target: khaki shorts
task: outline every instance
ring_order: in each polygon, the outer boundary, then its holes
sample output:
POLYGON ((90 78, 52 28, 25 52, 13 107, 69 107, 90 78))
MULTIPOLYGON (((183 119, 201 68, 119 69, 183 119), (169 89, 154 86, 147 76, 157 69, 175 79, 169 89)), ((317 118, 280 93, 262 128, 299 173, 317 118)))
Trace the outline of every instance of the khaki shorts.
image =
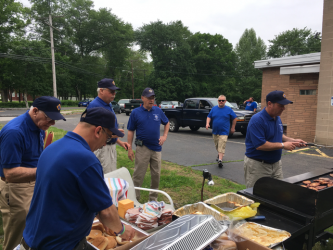
POLYGON ((117 157, 116 144, 108 145, 108 144, 103 147, 95 151, 94 152, 94 153, 99 160, 103 168, 103 173, 106 174, 110 172, 115 171, 117 168, 117 157))
POLYGON ((281 160, 275 163, 271 164, 259 162, 249 158, 246 155, 244 158, 244 170, 246 186, 248 188, 253 187, 257 180, 263 177, 270 177, 276 179, 283 179, 283 175, 282 166, 281 160))
POLYGON ((219 152, 217 153, 223 153, 224 155, 225 151, 226 144, 228 137, 228 135, 217 135, 213 134, 214 143, 217 151, 219 152))

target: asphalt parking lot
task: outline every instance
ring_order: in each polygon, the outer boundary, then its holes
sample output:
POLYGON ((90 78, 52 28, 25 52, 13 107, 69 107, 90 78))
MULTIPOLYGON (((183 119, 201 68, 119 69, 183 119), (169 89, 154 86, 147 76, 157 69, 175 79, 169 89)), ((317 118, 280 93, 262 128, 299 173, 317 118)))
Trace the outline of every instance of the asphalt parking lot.
MULTIPOLYGON (((213 174, 233 181, 244 185, 244 177, 243 162, 245 151, 245 137, 240 133, 235 133, 233 137, 228 140, 226 148, 226 153, 223 159, 224 168, 219 169, 215 161, 217 154, 212 139, 211 130, 207 130, 202 128, 193 133, 189 128, 180 128, 178 132, 168 134, 168 138, 163 146, 162 155, 163 160, 186 166, 190 166, 198 170, 207 169, 213 174)), ((291 153, 283 151, 282 161, 284 176, 285 178, 308 172, 320 168, 333 169, 333 148, 322 148, 312 147, 310 148, 305 148, 307 151, 302 150, 291 153)), ((66 115, 67 121, 57 121, 55 127, 69 131, 74 129, 78 122, 80 115, 66 115)), ((13 117, 22 114, 26 110, 0 110, 0 123, 6 123, 13 117)), ((122 114, 117 114, 118 123, 125 123, 125 137, 121 140, 127 140, 126 128, 129 116, 122 114)), ((75 108, 63 108, 64 111, 75 108)), ((163 133, 164 126, 161 126, 161 133, 163 133)))

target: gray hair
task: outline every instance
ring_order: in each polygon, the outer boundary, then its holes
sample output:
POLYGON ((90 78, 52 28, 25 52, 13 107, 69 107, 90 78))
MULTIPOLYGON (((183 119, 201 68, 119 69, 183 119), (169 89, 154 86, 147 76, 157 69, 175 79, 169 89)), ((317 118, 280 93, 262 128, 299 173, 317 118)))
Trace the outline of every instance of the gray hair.
POLYGON ((224 97, 227 99, 225 95, 221 95, 217 98, 224 97))
POLYGON ((31 106, 29 111, 32 111, 34 107, 32 106, 31 106))

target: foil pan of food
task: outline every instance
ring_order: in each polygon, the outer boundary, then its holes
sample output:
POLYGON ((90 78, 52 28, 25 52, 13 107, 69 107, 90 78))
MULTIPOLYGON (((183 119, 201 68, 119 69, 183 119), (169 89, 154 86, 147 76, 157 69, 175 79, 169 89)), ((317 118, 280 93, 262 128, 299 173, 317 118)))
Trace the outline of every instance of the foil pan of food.
POLYGON ((229 228, 224 225, 222 225, 210 215, 186 215, 172 222, 162 229, 146 239, 131 249, 132 250, 189 250, 187 249, 196 250, 200 250, 204 248, 213 241, 217 238, 229 228))
POLYGON ((243 196, 239 195, 235 193, 230 192, 228 193, 222 194, 204 201, 204 203, 211 205, 214 205, 222 210, 222 211, 227 212, 231 212, 239 208, 250 205, 254 203, 254 201, 243 196))
POLYGON ((202 202, 198 202, 200 203, 190 204, 192 205, 186 205, 180 208, 174 212, 174 215, 181 217, 185 215, 192 215, 190 214, 199 215, 212 215, 216 220, 220 221, 230 219, 226 215, 214 209, 207 205, 202 202))
POLYGON ((291 235, 289 232, 282 230, 266 226, 251 222, 247 222, 240 225, 236 225, 234 229, 230 231, 238 235, 256 242, 269 248, 271 248, 278 245, 282 242, 288 239, 291 235))
POLYGON ((107 232, 105 231, 104 226, 100 223, 98 219, 95 219, 92 224, 92 228, 89 235, 85 238, 87 238, 88 245, 89 244, 94 248, 98 250, 99 249, 111 249, 116 248, 129 243, 143 238, 149 235, 151 235, 150 234, 131 224, 121 219, 120 219, 123 224, 126 225, 131 225, 134 230, 135 234, 132 240, 130 241, 124 241, 119 237, 118 237, 112 232, 111 231, 107 232))

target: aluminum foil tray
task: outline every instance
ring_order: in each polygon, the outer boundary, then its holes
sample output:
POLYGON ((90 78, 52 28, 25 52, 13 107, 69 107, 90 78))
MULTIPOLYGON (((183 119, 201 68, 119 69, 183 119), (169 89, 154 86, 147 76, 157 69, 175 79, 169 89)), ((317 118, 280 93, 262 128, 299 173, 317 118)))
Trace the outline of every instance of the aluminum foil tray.
POLYGON ((202 213, 204 215, 212 215, 217 221, 226 220, 230 219, 225 215, 205 204, 201 202, 198 203, 193 204, 189 205, 186 205, 180 208, 174 212, 174 215, 181 217, 185 215, 194 214, 192 213, 198 212, 202 213))
POLYGON ((204 203, 208 204, 212 204, 214 205, 230 201, 242 205, 232 210, 223 210, 223 209, 219 207, 222 211, 229 212, 231 212, 241 207, 247 206, 253 204, 254 202, 254 201, 243 196, 239 195, 235 193, 229 192, 212 198, 204 201, 204 203))
POLYGON ((162 229, 140 243, 131 249, 132 250, 198 250, 202 249, 208 245, 226 231, 228 227, 224 225, 222 225, 210 215, 186 215, 174 221, 162 229))
MULTIPOLYGON (((271 248, 278 245, 289 238, 291 235, 290 233, 284 230, 282 230, 266 226, 256 223, 250 222, 246 222, 237 227, 237 224, 236 227, 233 231, 242 237, 247 238, 246 235, 244 235, 240 234, 242 227, 245 227, 252 224, 253 225, 257 226, 260 228, 265 229, 269 229, 276 232, 281 233, 285 233, 290 236, 287 236, 280 241, 278 242, 273 243, 265 247, 271 248)), ((254 241, 259 244, 263 245, 263 244, 259 242, 254 239, 251 238, 252 241, 254 241)))

